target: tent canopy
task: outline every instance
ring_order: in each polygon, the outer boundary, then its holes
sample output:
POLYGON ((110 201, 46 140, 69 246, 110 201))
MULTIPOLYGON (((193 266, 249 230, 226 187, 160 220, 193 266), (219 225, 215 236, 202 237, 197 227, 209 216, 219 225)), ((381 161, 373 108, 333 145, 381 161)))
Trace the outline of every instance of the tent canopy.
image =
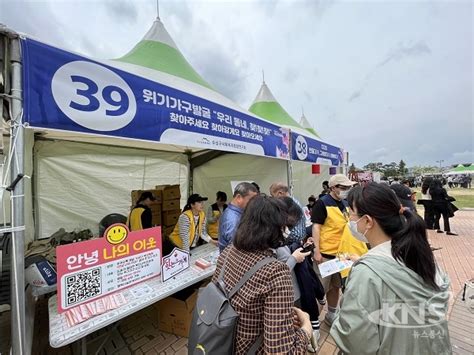
POLYGON ((141 41, 127 54, 115 60, 126 63, 130 63, 173 75, 205 87, 212 90, 211 85, 204 80, 194 69, 188 62, 179 50, 177 46, 159 18, 157 18, 150 29, 141 41))
MULTIPOLYGON (((343 164, 344 160, 344 154, 342 149, 320 141, 316 133, 304 128, 293 119, 277 101, 264 81, 255 99, 249 109, 249 111, 265 119, 288 128, 291 130, 291 142, 292 154, 291 159, 298 161, 302 161, 321 164, 338 166, 343 164)), ((308 127, 310 123, 306 121, 308 127)))
POLYGON ((474 174, 474 166, 473 164, 465 165, 459 164, 457 167, 445 174, 450 175, 457 175, 470 174, 474 174))
POLYGON ((314 135, 319 138, 320 137, 318 133, 316 131, 311 125, 307 119, 304 113, 302 113, 302 116, 299 123, 301 127, 302 127, 314 135))

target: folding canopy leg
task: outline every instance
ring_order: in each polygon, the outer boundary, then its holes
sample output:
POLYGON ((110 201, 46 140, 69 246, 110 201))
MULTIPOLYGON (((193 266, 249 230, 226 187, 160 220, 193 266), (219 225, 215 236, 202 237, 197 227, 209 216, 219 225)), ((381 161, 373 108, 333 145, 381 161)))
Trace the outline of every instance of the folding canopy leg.
MULTIPOLYGON (((24 238, 25 234, 24 230, 14 230, 12 234, 11 298, 11 321, 12 355, 18 355, 30 354, 31 350, 26 347, 25 308, 24 255, 24 238)), ((24 129, 22 123, 22 107, 21 66, 20 43, 18 37, 10 39, 10 57, 12 82, 11 87, 12 137, 11 141, 14 142, 11 170, 12 183, 15 178, 23 173, 24 165, 24 129)), ((24 180, 20 179, 14 187, 11 193, 11 216, 12 228, 24 226, 24 180)))

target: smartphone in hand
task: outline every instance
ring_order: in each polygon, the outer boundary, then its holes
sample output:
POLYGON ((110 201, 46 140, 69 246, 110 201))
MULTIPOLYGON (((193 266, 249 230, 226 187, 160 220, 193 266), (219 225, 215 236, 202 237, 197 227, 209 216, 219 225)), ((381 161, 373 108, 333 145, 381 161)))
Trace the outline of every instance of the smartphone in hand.
POLYGON ((307 252, 312 251, 315 247, 313 243, 312 243, 305 245, 302 250, 303 253, 307 252))

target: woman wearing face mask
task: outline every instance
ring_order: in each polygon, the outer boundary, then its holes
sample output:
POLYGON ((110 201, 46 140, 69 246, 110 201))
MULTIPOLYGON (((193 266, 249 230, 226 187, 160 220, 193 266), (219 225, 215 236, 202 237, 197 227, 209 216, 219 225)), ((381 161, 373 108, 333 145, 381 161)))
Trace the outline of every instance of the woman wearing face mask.
POLYGON ((360 354, 451 354, 451 349, 446 318, 449 296, 448 292, 449 284, 447 276, 438 269, 428 241, 424 222, 418 215, 402 207, 394 192, 386 185, 370 183, 364 187, 356 187, 349 193, 348 200, 350 207, 350 227, 353 234, 360 240, 369 242, 372 249, 355 263, 347 281, 346 290, 342 300, 340 312, 331 329, 331 335, 343 353, 360 354), (424 337, 420 334, 431 334, 424 337))

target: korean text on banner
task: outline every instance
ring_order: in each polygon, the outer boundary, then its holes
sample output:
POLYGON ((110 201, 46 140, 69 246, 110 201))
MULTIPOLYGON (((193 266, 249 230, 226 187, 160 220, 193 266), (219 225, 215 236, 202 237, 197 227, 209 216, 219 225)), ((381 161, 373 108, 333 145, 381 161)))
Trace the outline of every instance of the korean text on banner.
POLYGON ((291 133, 292 141, 292 159, 297 160, 326 165, 339 166, 344 163, 344 152, 342 149, 299 134, 294 132, 291 133))
POLYGON ((75 54, 64 51, 30 39, 21 40, 24 63, 23 72, 25 98, 24 103, 25 121, 32 127, 105 135, 127 139, 137 139, 205 149, 210 149, 272 157, 289 160, 289 130, 216 102, 200 97, 114 67, 114 61, 103 64, 75 54))

